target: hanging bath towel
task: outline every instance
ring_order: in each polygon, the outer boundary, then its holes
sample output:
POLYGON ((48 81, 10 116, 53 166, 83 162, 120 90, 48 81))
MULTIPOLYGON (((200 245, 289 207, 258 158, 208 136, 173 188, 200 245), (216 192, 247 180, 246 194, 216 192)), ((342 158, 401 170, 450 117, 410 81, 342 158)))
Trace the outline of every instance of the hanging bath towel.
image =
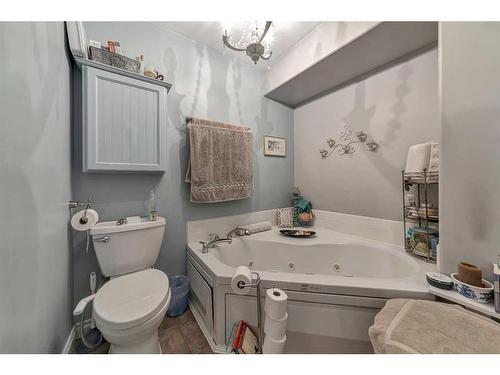
POLYGON ((253 136, 250 128, 214 122, 207 120, 192 118, 190 128, 190 153, 186 181, 191 184, 191 191, 190 198, 192 202, 201 203, 213 203, 247 198, 251 196, 253 191, 252 168, 253 146, 253 136))

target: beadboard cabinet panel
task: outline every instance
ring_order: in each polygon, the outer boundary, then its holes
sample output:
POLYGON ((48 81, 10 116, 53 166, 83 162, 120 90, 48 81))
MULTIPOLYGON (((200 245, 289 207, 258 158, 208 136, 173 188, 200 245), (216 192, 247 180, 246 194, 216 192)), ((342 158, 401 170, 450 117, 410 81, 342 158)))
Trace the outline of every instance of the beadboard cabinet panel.
POLYGON ((83 77, 83 90, 84 158, 83 170, 88 172, 107 171, 138 172, 164 172, 166 161, 166 88, 161 86, 94 68, 85 65, 82 69, 83 77))

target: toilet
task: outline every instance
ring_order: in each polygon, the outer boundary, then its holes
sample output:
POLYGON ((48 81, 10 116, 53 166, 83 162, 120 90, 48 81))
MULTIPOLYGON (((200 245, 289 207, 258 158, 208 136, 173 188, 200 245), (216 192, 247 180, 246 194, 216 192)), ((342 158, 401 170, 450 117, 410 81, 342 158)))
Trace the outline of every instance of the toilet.
POLYGON ((102 274, 110 279, 97 292, 93 302, 93 312, 96 325, 110 345, 110 354, 134 354, 161 353, 158 335, 158 329, 165 316, 171 297, 168 277, 164 272, 152 268, 158 258, 165 228, 165 219, 160 217, 155 222, 144 218, 120 224, 115 221, 97 223, 90 231, 96 255, 102 274))

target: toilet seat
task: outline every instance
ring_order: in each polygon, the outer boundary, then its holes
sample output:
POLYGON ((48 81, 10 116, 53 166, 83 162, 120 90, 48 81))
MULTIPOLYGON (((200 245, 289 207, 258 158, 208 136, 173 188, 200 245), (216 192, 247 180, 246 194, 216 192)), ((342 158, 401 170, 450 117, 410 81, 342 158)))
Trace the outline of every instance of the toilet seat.
POLYGON ((102 286, 97 293, 93 303, 94 317, 98 326, 116 330, 132 328, 141 324, 152 318, 160 311, 169 300, 170 294, 169 281, 167 276, 164 272, 154 269, 147 269, 112 279, 102 286))

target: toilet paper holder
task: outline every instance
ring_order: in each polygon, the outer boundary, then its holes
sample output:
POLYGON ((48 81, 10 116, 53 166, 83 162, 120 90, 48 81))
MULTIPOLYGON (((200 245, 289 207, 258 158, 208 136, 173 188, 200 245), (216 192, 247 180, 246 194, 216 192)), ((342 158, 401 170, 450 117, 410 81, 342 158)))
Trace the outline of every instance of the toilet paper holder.
POLYGON ((70 201, 68 202, 68 206, 70 210, 75 208, 80 207, 86 206, 86 210, 87 209, 91 208, 91 198, 90 196, 86 202, 70 201))
MULTIPOLYGON (((89 197, 86 202, 70 201, 69 200, 68 204, 69 209, 71 217, 73 214, 73 209, 77 209, 76 208, 85 206, 85 214, 83 218, 80 220, 86 219, 86 215, 87 211, 91 208, 91 197, 89 197)), ((86 231, 86 242, 85 251, 87 254, 89 250, 90 240, 90 231, 86 231)))
POLYGON ((251 275, 255 276, 255 281, 247 285, 244 281, 239 281, 236 286, 240 289, 251 287, 255 287, 256 289, 257 316, 258 334, 258 350, 262 355, 262 348, 264 337, 262 319, 261 293, 261 280, 260 275, 256 272, 251 272, 251 275))

